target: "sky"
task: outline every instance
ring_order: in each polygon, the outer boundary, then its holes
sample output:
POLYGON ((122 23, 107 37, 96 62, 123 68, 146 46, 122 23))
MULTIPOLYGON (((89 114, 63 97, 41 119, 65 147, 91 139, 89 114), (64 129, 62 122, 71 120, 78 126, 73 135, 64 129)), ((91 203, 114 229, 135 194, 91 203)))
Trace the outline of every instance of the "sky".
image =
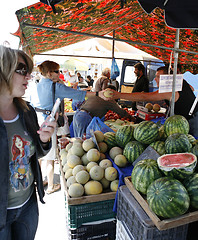
POLYGON ((15 36, 14 36, 10 33, 15 33, 17 30, 19 25, 15 12, 20 9, 33 4, 37 2, 39 2, 39 0, 4 0, 0 8, 0 44, 3 44, 12 48, 16 48, 17 49, 19 45, 19 38, 15 36), (9 42, 5 44, 5 41, 7 42, 9 42))

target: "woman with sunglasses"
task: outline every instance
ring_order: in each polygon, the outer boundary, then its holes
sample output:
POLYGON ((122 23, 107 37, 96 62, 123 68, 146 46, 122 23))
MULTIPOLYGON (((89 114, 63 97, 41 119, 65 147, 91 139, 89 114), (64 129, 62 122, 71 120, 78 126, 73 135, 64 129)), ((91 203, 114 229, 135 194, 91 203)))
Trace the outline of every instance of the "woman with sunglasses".
POLYGON ((56 125, 56 121, 47 123, 47 127, 39 129, 36 113, 32 107, 24 101, 22 97, 25 93, 33 66, 33 63, 29 56, 22 51, 18 50, 14 50, 0 45, 0 154, 0 229, 0 240, 7 240, 15 239, 26 240, 32 240, 34 239, 38 223, 38 207, 36 193, 36 189, 41 202, 43 203, 44 192, 40 167, 38 161, 38 157, 41 157, 47 153, 51 146, 50 138, 56 125))
MULTIPOLYGON (((46 110, 51 110, 53 106, 53 82, 55 82, 55 100, 58 98, 62 99, 67 98, 73 99, 82 102, 84 101, 86 97, 98 95, 105 99, 102 92, 88 92, 71 88, 66 86, 65 84, 59 83, 60 79, 59 78, 60 74, 59 70, 60 66, 58 63, 51 61, 44 61, 42 64, 38 65, 38 68, 42 76, 43 76, 37 86, 37 91, 40 104, 36 107, 46 110)), ((54 169, 54 162, 56 159, 56 142, 57 144, 56 135, 56 131, 55 131, 52 138, 52 147, 50 151, 43 159, 47 161, 46 168, 47 166, 47 173, 48 187, 46 192, 49 194, 54 192, 60 189, 60 185, 54 184, 53 185, 54 169)))

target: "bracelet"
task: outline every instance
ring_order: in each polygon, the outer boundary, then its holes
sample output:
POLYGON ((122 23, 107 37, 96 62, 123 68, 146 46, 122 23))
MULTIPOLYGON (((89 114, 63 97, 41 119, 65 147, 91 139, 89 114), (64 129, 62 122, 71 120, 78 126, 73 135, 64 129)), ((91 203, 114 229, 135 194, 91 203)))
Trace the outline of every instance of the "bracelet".
POLYGON ((96 93, 96 96, 100 95, 99 94, 98 90, 96 93))

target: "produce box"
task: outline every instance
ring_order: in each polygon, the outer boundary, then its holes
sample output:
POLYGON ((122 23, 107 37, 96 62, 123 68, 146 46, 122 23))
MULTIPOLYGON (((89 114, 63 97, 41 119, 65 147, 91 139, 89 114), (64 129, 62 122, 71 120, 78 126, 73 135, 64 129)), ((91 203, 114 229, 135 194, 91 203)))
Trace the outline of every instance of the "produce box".
MULTIPOLYGON (((164 230, 159 230, 137 201, 126 186, 121 186, 118 191, 118 205, 117 218, 122 224, 126 231, 125 232, 131 237, 124 239, 145 240, 169 240, 167 239, 176 240, 185 240, 187 236, 188 224, 173 228, 164 230)), ((123 239, 122 237, 118 239, 123 239)))
POLYGON ((69 196, 65 178, 64 173, 62 168, 62 164, 60 164, 61 182, 62 189, 64 192, 65 202, 66 216, 66 220, 68 224, 71 229, 75 229, 79 228, 82 224, 90 222, 108 219, 113 218, 115 218, 116 215, 113 209, 116 193, 117 192, 112 192, 102 193, 98 195, 83 196, 81 197, 76 198, 72 198, 69 196))
POLYGON ((198 211, 190 212, 186 213, 181 216, 169 219, 161 219, 150 209, 148 204, 146 200, 144 198, 134 187, 131 181, 131 177, 125 177, 125 183, 129 190, 137 201, 148 215, 159 230, 164 230, 172 228, 176 228, 176 227, 184 225, 198 220, 198 211))
POLYGON ((163 113, 154 113, 150 112, 152 113, 142 111, 140 110, 137 111, 137 116, 140 118, 144 120, 148 120, 149 121, 153 119, 164 117, 167 116, 163 113))
POLYGON ((74 240, 72 239, 79 240, 88 240, 86 239, 92 240, 90 239, 99 240, 114 240, 116 236, 116 220, 114 219, 108 219, 104 221, 91 222, 86 224, 80 225, 82 226, 76 229, 71 229, 67 228, 68 238, 66 239, 70 240, 74 240))

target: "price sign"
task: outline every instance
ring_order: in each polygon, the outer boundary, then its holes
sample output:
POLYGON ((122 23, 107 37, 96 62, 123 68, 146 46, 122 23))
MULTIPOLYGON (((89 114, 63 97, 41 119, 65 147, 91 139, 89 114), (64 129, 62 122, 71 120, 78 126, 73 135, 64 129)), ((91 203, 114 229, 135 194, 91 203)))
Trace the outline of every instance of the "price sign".
MULTIPOLYGON (((172 91, 173 75, 160 75, 159 86, 159 93, 169 92, 173 92, 172 91)), ((175 87, 175 91, 180 91, 182 90, 183 80, 183 74, 177 74, 176 77, 175 87)))

